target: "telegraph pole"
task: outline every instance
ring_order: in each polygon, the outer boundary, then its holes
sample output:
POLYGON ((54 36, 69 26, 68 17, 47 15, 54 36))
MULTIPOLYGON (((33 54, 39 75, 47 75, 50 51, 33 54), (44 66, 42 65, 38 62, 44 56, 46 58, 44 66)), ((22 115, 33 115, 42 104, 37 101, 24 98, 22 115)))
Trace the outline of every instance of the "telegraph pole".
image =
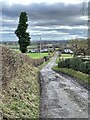
POLYGON ((40 38, 40 57, 41 55, 41 36, 40 38))

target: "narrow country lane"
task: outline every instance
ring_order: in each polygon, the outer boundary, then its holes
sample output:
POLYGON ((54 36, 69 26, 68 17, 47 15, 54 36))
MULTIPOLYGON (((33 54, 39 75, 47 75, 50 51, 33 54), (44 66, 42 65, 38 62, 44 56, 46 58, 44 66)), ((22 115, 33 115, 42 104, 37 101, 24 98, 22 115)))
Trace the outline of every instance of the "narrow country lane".
POLYGON ((51 69, 54 64, 55 66, 55 62, 58 54, 57 52, 54 57, 52 59, 41 71, 41 84, 42 88, 41 99, 41 117, 44 118, 88 118, 88 91, 79 85, 76 81, 74 82, 73 78, 69 77, 65 78, 67 77, 62 76, 59 74, 55 72, 51 69))

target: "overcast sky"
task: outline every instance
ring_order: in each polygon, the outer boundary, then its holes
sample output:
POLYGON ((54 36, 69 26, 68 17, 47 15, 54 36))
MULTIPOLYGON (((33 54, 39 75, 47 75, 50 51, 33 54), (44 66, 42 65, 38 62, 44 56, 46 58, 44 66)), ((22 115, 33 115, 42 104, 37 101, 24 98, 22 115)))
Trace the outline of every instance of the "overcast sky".
POLYGON ((29 25, 28 30, 30 34, 32 42, 34 40, 40 40, 40 38, 41 36, 41 40, 65 40, 75 38, 86 38, 87 36, 87 20, 86 13, 87 13, 86 9, 86 4, 84 4, 81 2, 85 0, 2 0, 0 3, 1 4, 2 2, 2 20, 1 17, 1 13, 0 16, 0 23, 2 23, 2 31, 0 31, 0 34, 2 34, 2 41, 17 41, 18 39, 14 33, 15 29, 16 30, 18 23, 20 12, 24 11, 27 12, 28 18, 28 23, 29 25), (83 15, 84 13, 84 17, 83 15))

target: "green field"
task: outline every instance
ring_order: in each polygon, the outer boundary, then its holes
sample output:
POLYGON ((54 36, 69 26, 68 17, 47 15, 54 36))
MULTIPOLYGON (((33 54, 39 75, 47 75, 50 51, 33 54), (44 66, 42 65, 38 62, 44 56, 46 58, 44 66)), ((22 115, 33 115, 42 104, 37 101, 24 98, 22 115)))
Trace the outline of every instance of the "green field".
POLYGON ((58 64, 60 58, 62 60, 63 59, 73 58, 73 55, 69 54, 62 54, 61 57, 58 56, 56 62, 58 64))
POLYGON ((43 58, 44 56, 48 56, 48 53, 27 53, 28 56, 35 59, 43 58))
POLYGON ((61 57, 64 58, 72 58, 74 56, 71 54, 62 54, 61 57))
MULTIPOLYGON (((48 56, 48 53, 24 53, 27 55, 31 58, 37 59, 42 58, 45 56, 48 56)), ((22 52, 18 49, 12 49, 18 53, 20 53, 22 52)))

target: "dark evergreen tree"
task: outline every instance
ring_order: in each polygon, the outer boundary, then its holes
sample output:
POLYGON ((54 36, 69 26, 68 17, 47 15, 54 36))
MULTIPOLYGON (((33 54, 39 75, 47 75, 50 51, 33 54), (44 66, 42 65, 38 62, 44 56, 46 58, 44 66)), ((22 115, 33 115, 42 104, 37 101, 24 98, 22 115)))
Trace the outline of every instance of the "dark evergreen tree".
POLYGON ((27 51, 27 46, 31 45, 30 44, 30 39, 31 39, 28 32, 26 32, 26 31, 28 27, 28 22, 27 24, 28 19, 27 14, 26 12, 21 12, 19 19, 19 23, 17 29, 16 31, 15 29, 15 34, 16 34, 19 40, 18 42, 20 46, 20 50, 23 54, 24 53, 27 51))

